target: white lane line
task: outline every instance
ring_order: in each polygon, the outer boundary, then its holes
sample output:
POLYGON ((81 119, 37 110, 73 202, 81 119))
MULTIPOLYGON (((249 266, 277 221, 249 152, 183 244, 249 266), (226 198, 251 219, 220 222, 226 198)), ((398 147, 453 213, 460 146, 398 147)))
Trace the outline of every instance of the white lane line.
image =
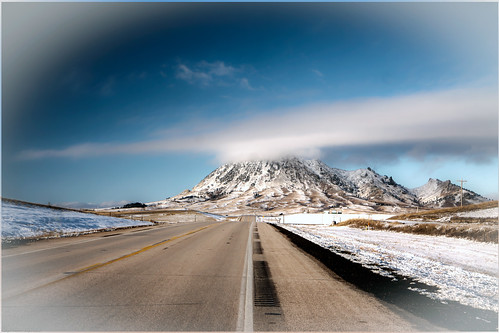
POLYGON ((253 272, 252 251, 253 253, 252 244, 252 236, 254 224, 254 220, 249 227, 249 233, 245 257, 244 267, 241 282, 241 284, 238 317, 236 331, 253 332, 253 272))
POLYGON ((95 239, 91 239, 77 242, 73 242, 57 246, 29 251, 14 254, 8 255, 2 255, 2 258, 5 258, 19 256, 24 255, 51 250, 59 248, 71 246, 79 244, 95 241, 100 239, 96 238, 95 239))

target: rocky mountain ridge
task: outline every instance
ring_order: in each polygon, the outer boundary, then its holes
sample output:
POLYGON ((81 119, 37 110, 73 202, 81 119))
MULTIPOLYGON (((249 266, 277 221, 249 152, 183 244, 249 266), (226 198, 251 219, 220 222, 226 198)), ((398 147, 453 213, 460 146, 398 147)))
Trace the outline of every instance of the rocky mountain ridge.
MULTIPOLYGON (((421 206, 428 206, 437 208, 458 206, 461 202, 461 190, 460 186, 453 184, 450 180, 442 181, 438 179, 430 178, 427 183, 422 186, 412 189, 411 192, 415 194, 421 206)), ((463 188, 463 192, 462 197, 463 201, 463 205, 475 204, 481 202, 488 201, 488 199, 472 191, 463 188)))
MULTIPOLYGON (((273 213, 320 212, 339 208, 362 211, 396 212, 407 208, 424 206, 439 207, 456 205, 460 203, 460 188, 452 183, 431 179, 427 184, 412 190, 396 183, 392 177, 380 175, 370 168, 351 171, 333 168, 318 160, 307 160, 296 158, 286 158, 276 161, 257 161, 225 164, 212 172, 191 190, 187 190, 174 197, 148 204, 164 208, 187 208, 219 213, 234 213, 269 212, 273 213)), ((481 202, 488 200, 473 192, 466 191, 463 199, 467 203, 481 202)))

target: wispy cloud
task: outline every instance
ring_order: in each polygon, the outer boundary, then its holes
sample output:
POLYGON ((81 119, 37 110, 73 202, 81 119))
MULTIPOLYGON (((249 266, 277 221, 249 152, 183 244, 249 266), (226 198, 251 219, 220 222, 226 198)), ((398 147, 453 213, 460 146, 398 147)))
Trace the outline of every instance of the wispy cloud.
POLYGON ((80 158, 108 154, 132 154, 165 153, 177 151, 196 153, 213 153, 221 162, 254 159, 270 159, 292 154, 308 157, 316 157, 334 149, 346 151, 364 151, 372 147, 392 148, 396 153, 416 156, 444 153, 462 156, 471 161, 476 161, 479 156, 497 156, 498 115, 497 92, 493 90, 456 90, 416 94, 386 98, 377 98, 329 103, 314 104, 262 113, 257 113, 249 120, 227 123, 214 123, 198 132, 186 125, 184 135, 169 136, 156 140, 123 144, 109 143, 89 143, 58 149, 23 151, 20 156, 25 159, 35 159, 53 157, 65 157, 80 158))
POLYGON ((240 79, 240 83, 241 87, 242 87, 249 90, 255 90, 255 88, 253 88, 249 82, 249 80, 248 79, 243 77, 243 78, 240 79))
POLYGON ((195 83, 199 83, 203 85, 208 85, 212 80, 212 76, 205 72, 193 70, 191 69, 187 66, 183 64, 180 64, 177 69, 177 72, 176 77, 185 81, 192 84, 195 83))
POLYGON ((317 76, 322 77, 324 76, 324 74, 318 70, 316 69, 312 69, 312 72, 316 74, 317 76))
POLYGON ((224 62, 218 61, 211 63, 205 61, 201 61, 197 66, 199 68, 206 71, 208 75, 213 76, 211 77, 218 76, 230 76, 234 74, 236 70, 235 68, 229 65, 226 65, 224 62))
POLYGON ((102 83, 100 85, 99 91, 101 95, 106 96, 112 95, 114 93, 114 89, 116 84, 116 80, 114 76, 110 76, 112 77, 109 77, 102 83))
POLYGON ((227 66, 224 62, 219 61, 211 63, 204 61, 197 64, 191 68, 184 64, 178 64, 177 70, 176 77, 189 83, 192 84, 210 85, 217 79, 224 77, 230 77, 236 72, 235 68, 231 66, 227 66))
POLYGON ((128 75, 128 80, 133 81, 138 81, 143 80, 147 78, 148 74, 146 71, 134 71, 128 75))
POLYGON ((176 67, 176 78, 184 81, 190 84, 196 85, 207 86, 216 85, 223 86, 238 85, 243 88, 250 90, 254 90, 247 77, 243 77, 245 71, 241 68, 237 68, 220 61, 211 62, 201 61, 194 65, 189 65, 181 63, 176 67))

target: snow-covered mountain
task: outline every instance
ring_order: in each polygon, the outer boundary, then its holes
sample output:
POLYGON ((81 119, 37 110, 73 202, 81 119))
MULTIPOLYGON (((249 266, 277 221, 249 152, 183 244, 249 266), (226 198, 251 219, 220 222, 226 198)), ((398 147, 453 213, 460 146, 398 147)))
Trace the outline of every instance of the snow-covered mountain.
MULTIPOLYGON (((178 195, 165 200, 151 203, 149 205, 166 208, 186 208, 219 213, 246 213, 268 211, 274 213, 287 212, 319 212, 340 207, 354 210, 392 212, 402 209, 424 205, 438 207, 456 205, 460 204, 460 191, 457 195, 441 186, 434 186, 431 182, 419 188, 410 190, 394 181, 392 177, 380 175, 370 168, 350 171, 332 168, 318 160, 307 160, 296 158, 287 158, 275 161, 256 161, 225 164, 212 172, 191 190, 186 190, 178 195)), ((486 199, 477 195, 472 197, 473 192, 467 191, 465 195, 466 203, 486 201, 486 199)), ((437 181, 443 184, 448 183, 437 181)))
POLYGON ((269 211, 298 212, 307 211, 312 212, 325 210, 337 207, 353 206, 366 207, 374 209, 378 206, 417 205, 414 195, 407 189, 397 184, 389 177, 380 175, 370 169, 365 169, 350 171, 334 169, 317 160, 304 160, 296 158, 288 158, 276 161, 258 161, 226 164, 216 169, 191 190, 187 190, 174 197, 150 204, 163 207, 188 207, 192 209, 206 210, 220 213, 231 212, 269 211))
MULTIPOLYGON (((410 190, 415 194, 421 204, 426 206, 437 207, 450 207, 460 205, 461 199, 461 189, 458 185, 452 184, 450 180, 444 181, 436 179, 430 178, 428 182, 424 185, 410 190)), ((463 188, 463 205, 474 204, 489 200, 472 191, 463 188)))

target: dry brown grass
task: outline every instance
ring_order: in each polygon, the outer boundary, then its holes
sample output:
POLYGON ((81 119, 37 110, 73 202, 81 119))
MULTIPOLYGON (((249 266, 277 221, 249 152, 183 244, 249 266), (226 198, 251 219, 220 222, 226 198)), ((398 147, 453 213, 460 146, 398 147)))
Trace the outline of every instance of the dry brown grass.
POLYGON ((131 209, 117 209, 119 210, 96 211, 93 212, 94 214, 134 220, 139 221, 143 221, 155 223, 162 222, 189 222, 205 220, 215 220, 211 218, 192 210, 181 210, 163 209, 153 210, 131 209))
POLYGON ((483 209, 498 207, 499 201, 490 201, 486 202, 472 205, 468 205, 461 207, 456 207, 446 208, 424 211, 416 213, 412 213, 399 215, 389 218, 389 220, 436 220, 440 218, 448 215, 462 212, 466 212, 483 209))
POLYGON ((338 224, 337 226, 349 226, 359 228, 368 228, 374 230, 386 230, 390 231, 416 234, 438 236, 444 236, 469 239, 474 241, 498 243, 498 228, 494 225, 463 225, 448 223, 449 224, 435 223, 429 223, 405 224, 398 222, 379 221, 364 219, 352 219, 338 224))
POLYGON ((469 217, 464 217, 454 216, 450 218, 450 222, 453 223, 465 223, 486 224, 497 224, 499 219, 491 217, 487 218, 469 217))
POLYGON ((107 210, 93 211, 93 213, 98 215, 118 217, 123 216, 138 215, 161 214, 168 215, 191 214, 197 213, 195 211, 189 210, 179 210, 165 209, 151 210, 129 209, 119 209, 115 210, 107 210))

